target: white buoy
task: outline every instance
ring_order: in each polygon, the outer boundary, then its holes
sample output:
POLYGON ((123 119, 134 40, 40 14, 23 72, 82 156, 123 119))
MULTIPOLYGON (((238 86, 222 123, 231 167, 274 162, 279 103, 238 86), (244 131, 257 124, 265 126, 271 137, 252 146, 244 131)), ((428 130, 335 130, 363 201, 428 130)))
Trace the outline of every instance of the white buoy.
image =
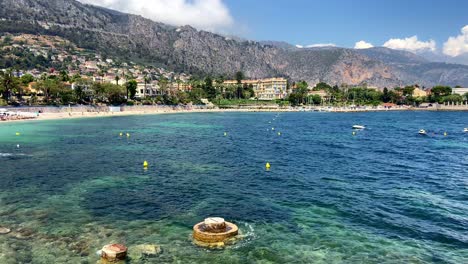
POLYGON ((15 145, 18 147, 16 148, 20 148, 20 145, 19 144, 15 145))

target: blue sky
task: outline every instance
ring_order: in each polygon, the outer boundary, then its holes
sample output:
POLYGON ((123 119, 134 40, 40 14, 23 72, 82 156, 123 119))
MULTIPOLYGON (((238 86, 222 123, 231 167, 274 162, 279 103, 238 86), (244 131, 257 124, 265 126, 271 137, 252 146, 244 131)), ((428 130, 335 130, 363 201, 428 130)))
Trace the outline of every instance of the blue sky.
POLYGON ((241 34, 248 38, 258 40, 280 40, 295 44, 307 45, 318 43, 334 43, 339 46, 353 47, 356 41, 364 40, 378 46, 382 45, 391 38, 404 38, 417 35, 418 39, 424 41, 432 39, 440 46, 451 36, 458 35, 462 27, 468 24, 468 1, 458 0, 447 0, 443 1, 429 0, 362 0, 358 1, 344 0, 291 0, 287 1, 249 0, 224 0, 234 19, 245 30, 241 34))

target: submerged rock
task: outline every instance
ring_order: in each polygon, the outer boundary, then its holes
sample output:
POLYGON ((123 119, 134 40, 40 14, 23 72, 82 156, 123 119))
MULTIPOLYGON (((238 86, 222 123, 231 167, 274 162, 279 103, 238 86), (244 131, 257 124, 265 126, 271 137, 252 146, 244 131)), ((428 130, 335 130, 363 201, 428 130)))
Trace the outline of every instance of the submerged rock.
POLYGON ((158 256, 162 251, 160 246, 159 245, 151 244, 140 244, 142 245, 137 245, 129 248, 129 257, 134 260, 139 260, 147 258, 154 257, 158 256))
POLYGON ((0 227, 0 234, 7 234, 11 232, 11 229, 4 227, 0 227))
POLYGON ((19 228, 19 229, 13 232, 12 233, 13 236, 18 239, 27 239, 33 236, 34 235, 34 231, 32 229, 28 228, 19 228))
POLYGON ((101 251, 101 258, 108 261, 116 261, 123 260, 126 258, 127 254, 127 247, 121 244, 110 244, 104 246, 101 251))

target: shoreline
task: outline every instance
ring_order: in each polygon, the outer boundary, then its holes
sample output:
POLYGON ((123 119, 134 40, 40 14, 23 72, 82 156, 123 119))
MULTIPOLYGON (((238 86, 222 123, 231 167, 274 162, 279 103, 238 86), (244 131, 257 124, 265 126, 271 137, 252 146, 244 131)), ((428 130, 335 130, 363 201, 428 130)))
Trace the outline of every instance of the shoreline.
POLYGON ((146 111, 135 111, 113 112, 74 112, 44 113, 40 113, 37 118, 28 118, 22 119, 6 120, 0 121, 0 124, 4 123, 19 122, 30 122, 52 120, 63 120, 72 119, 93 118, 108 117, 129 116, 151 115, 168 114, 191 113, 230 112, 249 112, 249 110, 235 109, 237 110, 215 109, 196 109, 192 110, 168 110, 146 111))
MULTIPOLYGON (((153 115, 166 114, 197 113, 212 113, 235 112, 311 112, 315 112, 311 110, 295 109, 260 109, 244 108, 221 109, 217 108, 213 109, 172 110, 165 109, 129 111, 115 112, 104 111, 100 112, 64 112, 44 113, 40 113, 37 118, 13 119, 0 121, 0 124, 4 123, 37 121, 56 120, 78 119, 83 118, 97 118, 102 117, 125 116, 153 115)), ((398 108, 394 109, 358 109, 350 110, 337 109, 329 111, 319 111, 323 113, 352 113, 375 112, 385 112, 408 111, 421 111, 444 112, 453 112, 468 111, 468 108, 454 109, 407 108, 398 108)))

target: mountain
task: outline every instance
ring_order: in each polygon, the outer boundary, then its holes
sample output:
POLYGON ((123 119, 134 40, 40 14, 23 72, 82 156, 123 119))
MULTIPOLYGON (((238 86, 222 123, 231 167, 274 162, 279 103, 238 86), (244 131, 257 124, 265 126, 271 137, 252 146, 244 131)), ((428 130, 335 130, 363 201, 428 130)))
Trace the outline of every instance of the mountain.
POLYGON ((373 47, 375 48, 361 49, 355 51, 359 53, 367 56, 373 59, 381 61, 387 64, 398 65, 411 65, 430 62, 422 57, 410 52, 406 51, 399 50, 395 50, 383 47, 373 47))
POLYGON ((438 84, 457 85, 468 85, 468 66, 455 64, 433 63, 411 53, 381 48, 358 50, 332 47, 324 48, 304 48, 300 49, 282 42, 262 42, 248 41, 197 30, 189 26, 176 27, 152 21, 142 17, 90 5, 86 5, 74 0, 0 0, 0 32, 43 34, 59 36, 69 40, 80 47, 97 50, 101 53, 119 57, 163 66, 170 69, 191 73, 224 75, 231 76, 237 71, 242 70, 248 77, 257 78, 276 76, 288 77, 294 80, 305 80, 311 83, 323 81, 333 84, 360 84, 366 82, 369 86, 388 87, 416 83, 427 86, 438 84))
POLYGON ((266 46, 270 46, 279 48, 287 50, 296 50, 297 48, 297 47, 289 43, 282 41, 260 41, 259 43, 266 46))
POLYGON ((444 62, 457 64, 461 64, 468 65, 468 54, 464 54, 460 55, 454 57, 446 55, 440 52, 432 52, 426 51, 428 52, 424 52, 418 53, 418 55, 427 59, 430 61, 435 62, 444 62))

